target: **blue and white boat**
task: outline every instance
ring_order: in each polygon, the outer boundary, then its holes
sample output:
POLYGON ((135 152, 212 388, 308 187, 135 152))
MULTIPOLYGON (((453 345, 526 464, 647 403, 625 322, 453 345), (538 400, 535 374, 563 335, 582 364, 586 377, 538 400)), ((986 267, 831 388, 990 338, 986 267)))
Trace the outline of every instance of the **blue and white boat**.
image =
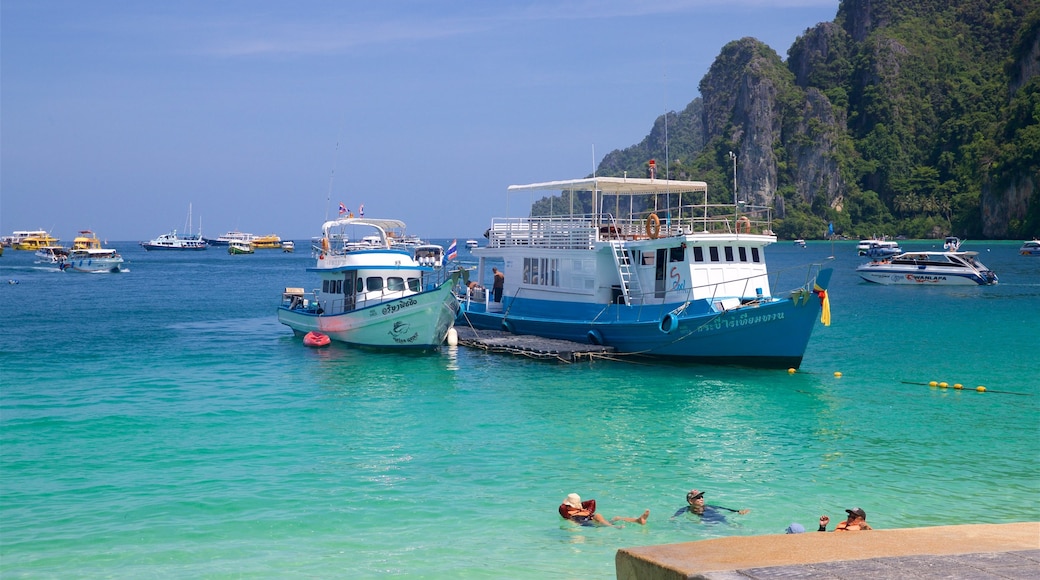
POLYGON ((308 294, 302 287, 286 288, 277 311, 278 321, 288 326, 300 337, 312 331, 327 335, 333 340, 356 346, 407 349, 428 349, 442 344, 454 322, 459 307, 453 291, 458 275, 450 276, 441 259, 443 248, 424 245, 410 251, 393 242, 389 233, 405 229, 405 224, 398 220, 363 218, 343 218, 323 224, 323 235, 313 249, 317 263, 307 271, 319 274, 321 286, 308 294))
POLYGON ((1020 247, 1019 252, 1022 255, 1035 256, 1040 256, 1040 241, 1036 240, 1023 242, 1025 243, 1020 247))
POLYGON ((856 271, 864 281, 888 285, 988 285, 997 284, 998 276, 977 259, 978 252, 971 251, 957 252, 908 252, 888 259, 871 261, 858 267, 856 271))
POLYGON ((781 368, 799 367, 818 316, 830 323, 826 289, 833 270, 814 264, 770 281, 764 249, 778 240, 771 230, 771 211, 764 207, 707 204, 707 183, 695 181, 595 177, 508 187, 510 193, 562 192, 550 205, 553 215, 531 216, 523 204, 518 218, 494 218, 486 234, 488 245, 471 250, 478 259, 477 280, 492 288, 490 266, 503 270, 502 301, 466 299, 456 324, 614 347, 619 354, 671 360, 781 368), (773 289, 776 282, 792 284, 787 292, 773 289))

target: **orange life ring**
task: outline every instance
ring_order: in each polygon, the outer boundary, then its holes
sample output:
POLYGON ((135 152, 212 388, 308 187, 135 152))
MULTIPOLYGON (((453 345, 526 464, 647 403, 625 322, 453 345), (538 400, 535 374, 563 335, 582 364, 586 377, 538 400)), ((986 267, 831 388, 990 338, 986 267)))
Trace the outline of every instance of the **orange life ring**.
POLYGON ((651 214, 647 217, 646 228, 647 236, 652 239, 656 239, 659 237, 661 229, 660 218, 655 214, 651 214))
POLYGON ((736 227, 737 233, 751 233, 751 224, 749 218, 746 216, 741 216, 736 223, 736 227))

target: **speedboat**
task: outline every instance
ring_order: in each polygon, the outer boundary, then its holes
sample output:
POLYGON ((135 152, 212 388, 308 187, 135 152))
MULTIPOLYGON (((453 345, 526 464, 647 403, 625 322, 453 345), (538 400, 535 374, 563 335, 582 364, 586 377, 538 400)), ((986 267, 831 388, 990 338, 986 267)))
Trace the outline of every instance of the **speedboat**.
POLYGON ((121 272, 124 260, 115 249, 103 247, 101 242, 94 233, 89 230, 82 230, 74 240, 72 248, 68 252, 67 258, 61 266, 62 270, 87 273, 104 273, 108 272, 115 273, 121 272))
MULTIPOLYGON (((359 346, 405 349, 428 349, 442 344, 454 322, 459 305, 452 290, 460 275, 435 264, 420 261, 413 252, 392 243, 388 232, 405 229, 405 224, 397 219, 348 218, 324 222, 319 243, 315 248, 316 264, 307 271, 319 274, 321 287, 308 294, 300 287, 286 288, 277 311, 278 321, 289 326, 298 337, 315 331, 329 336, 332 340, 359 346), (354 244, 347 241, 357 230, 376 232, 377 243, 354 244)), ((366 235, 352 239, 366 239, 366 235)))
POLYGON ((888 239, 885 237, 874 237, 859 241, 857 247, 858 255, 862 256, 879 257, 886 255, 896 255, 902 252, 897 241, 888 239), (873 255, 870 254, 873 250, 873 255))
POLYGON ((794 241, 794 245, 800 247, 804 248, 806 247, 806 243, 804 239, 797 239, 794 241))
POLYGON ((35 258, 34 262, 38 264, 44 264, 60 266, 68 259, 68 249, 59 245, 46 245, 38 248, 34 253, 35 258))
POLYGON ((875 260, 860 266, 855 270, 863 280, 886 285, 902 284, 917 285, 992 285, 998 282, 997 276, 977 259, 978 252, 970 251, 958 252, 907 252, 885 260, 875 260))
POLYGON ((1022 246, 1020 247, 1019 252, 1021 255, 1040 256, 1040 241, 1035 240, 1024 242, 1022 246))
POLYGON ((944 241, 943 249, 947 252, 954 252, 958 251, 963 241, 955 236, 947 236, 944 241))
POLYGON ((290 240, 286 240, 281 243, 283 252, 290 253, 294 252, 295 246, 294 241, 290 240))
POLYGON ((228 253, 233 255, 244 254, 253 254, 255 251, 254 246, 251 242, 242 240, 233 240, 228 243, 228 253))
POLYGON ((708 204, 706 182, 603 177, 509 186, 508 192, 532 196, 548 191, 562 194, 554 215, 531 215, 521 206, 521 217, 492 219, 486 246, 475 249, 477 283, 490 288, 490 265, 502 270, 500 302, 481 293, 467 295, 456 325, 614 347, 616 355, 644 356, 652 359, 777 368, 799 367, 817 318, 829 323, 829 303, 826 290, 833 270, 812 263, 797 274, 770 280, 764 249, 778 240, 771 230, 771 209, 757 206, 708 204), (773 287, 783 281, 792 285, 786 292, 773 287), (573 213, 575 207, 592 208, 588 213, 573 213), (704 198, 703 206, 691 202, 704 198))
POLYGON ((467 248, 471 250, 476 248, 479 246, 479 242, 477 240, 473 239, 468 239, 470 240, 466 240, 465 244, 467 248))

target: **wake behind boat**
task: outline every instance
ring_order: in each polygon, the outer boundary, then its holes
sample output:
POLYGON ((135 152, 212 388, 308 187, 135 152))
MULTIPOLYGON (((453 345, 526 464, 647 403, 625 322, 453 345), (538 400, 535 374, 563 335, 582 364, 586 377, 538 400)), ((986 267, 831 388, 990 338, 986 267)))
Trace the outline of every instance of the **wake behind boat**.
POLYGON ((775 242, 768 208, 744 206, 709 205, 705 182, 602 177, 510 186, 509 192, 564 192, 556 215, 494 219, 486 234, 488 245, 472 251, 478 258, 478 281, 488 280, 491 263, 503 265, 500 299, 477 299, 469 291, 457 324, 614 347, 617 353, 675 360, 781 368, 799 367, 820 309, 830 323, 826 289, 832 270, 812 265, 790 279, 795 289, 785 292, 774 292, 765 263, 764 247, 775 242), (592 207, 590 213, 570 213, 574 207, 592 207), (703 197, 704 205, 692 205, 703 197))
POLYGON ((353 345, 374 347, 424 349, 441 345, 453 323, 459 306, 452 289, 458 276, 450 277, 440 262, 428 260, 431 248, 423 246, 422 261, 412 252, 392 243, 390 232, 404 229, 405 224, 397 220, 361 218, 343 218, 325 223, 319 245, 315 247, 316 265, 307 271, 317 273, 321 279, 321 287, 308 294, 301 288, 286 288, 277 312, 279 322, 289 326, 298 337, 314 331, 327 335, 333 340, 353 345), (351 242, 351 235, 359 231, 377 233, 352 237, 365 243, 351 242))
POLYGON ((998 280, 996 275, 977 259, 978 252, 970 251, 948 251, 944 252, 907 252, 885 260, 875 260, 858 267, 856 271, 864 281, 890 285, 902 284, 915 285, 988 285, 997 284, 998 280))

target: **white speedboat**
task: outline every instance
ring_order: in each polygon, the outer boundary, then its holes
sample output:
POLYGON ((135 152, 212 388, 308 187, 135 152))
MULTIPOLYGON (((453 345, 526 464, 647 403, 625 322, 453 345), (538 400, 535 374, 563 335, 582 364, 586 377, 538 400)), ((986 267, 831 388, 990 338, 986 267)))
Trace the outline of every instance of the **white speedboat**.
POLYGON ((122 271, 124 260, 116 250, 111 248, 104 248, 101 242, 94 233, 89 230, 82 230, 74 240, 72 248, 68 252, 67 260, 60 267, 65 271, 92 273, 117 273, 122 271))
POLYGON ((858 255, 875 258, 896 255, 902 252, 897 241, 888 239, 885 237, 878 238, 873 236, 873 238, 861 240, 857 246, 858 255))
POLYGON ((68 258, 68 249, 59 245, 45 245, 36 249, 34 253, 35 258, 34 262, 38 264, 46 264, 60 267, 68 258))
POLYGON ((295 246, 294 241, 290 240, 282 241, 282 248, 283 252, 290 253, 294 252, 295 246))
POLYGON ((990 285, 998 283, 997 276, 977 259, 978 252, 908 252, 883 260, 875 260, 858 267, 856 271, 864 281, 890 285, 898 284, 919 285, 990 285))
POLYGON ((947 236, 944 241, 943 249, 947 252, 957 252, 964 241, 955 236, 947 236))
POLYGON ((473 239, 468 239, 470 240, 466 240, 465 244, 468 249, 472 250, 478 247, 479 247, 479 243, 477 240, 473 239))
POLYGON ((449 277, 447 271, 435 263, 427 263, 428 253, 417 258, 415 253, 392 243, 388 231, 404 230, 405 224, 398 220, 361 218, 343 218, 325 223, 316 253, 316 264, 307 271, 317 273, 321 279, 321 287, 308 294, 301 288, 286 288, 277 312, 279 322, 289 326, 298 337, 314 331, 327 335, 333 340, 353 345, 373 347, 425 349, 442 345, 459 309, 458 302, 452 291, 459 275, 449 277), (354 236, 353 239, 370 240, 362 245, 347 242, 357 230, 374 231, 378 242, 372 243, 372 236, 354 236))
POLYGON ((498 298, 466 299, 456 324, 614 347, 618 354, 675 360, 779 368, 799 367, 817 318, 830 319, 826 290, 832 271, 812 265, 770 280, 764 249, 778 240, 771 230, 771 211, 766 207, 708 204, 706 182, 604 177, 593 178, 510 186, 508 190, 535 199, 547 191, 562 193, 554 215, 532 216, 522 204, 517 218, 494 218, 487 232, 487 245, 472 251, 478 259, 476 282, 492 289, 498 298), (488 272, 492 265, 501 270, 504 280, 488 272), (590 213, 571 213, 575 207, 593 208, 590 213), (785 292, 773 286, 783 282, 790 285, 785 292), (703 206, 691 201, 705 199, 703 206))
POLYGON ((1019 252, 1022 255, 1036 256, 1040 256, 1040 241, 1035 240, 1024 242, 1022 246, 1020 247, 1019 252))
POLYGON ((192 222, 191 205, 189 204, 188 218, 187 223, 188 235, 178 235, 176 228, 169 233, 161 235, 154 239, 147 242, 141 242, 141 246, 146 250, 151 251, 155 250, 174 251, 190 251, 207 250, 208 244, 202 235, 201 220, 200 223, 199 232, 195 234, 192 233, 192 222))

